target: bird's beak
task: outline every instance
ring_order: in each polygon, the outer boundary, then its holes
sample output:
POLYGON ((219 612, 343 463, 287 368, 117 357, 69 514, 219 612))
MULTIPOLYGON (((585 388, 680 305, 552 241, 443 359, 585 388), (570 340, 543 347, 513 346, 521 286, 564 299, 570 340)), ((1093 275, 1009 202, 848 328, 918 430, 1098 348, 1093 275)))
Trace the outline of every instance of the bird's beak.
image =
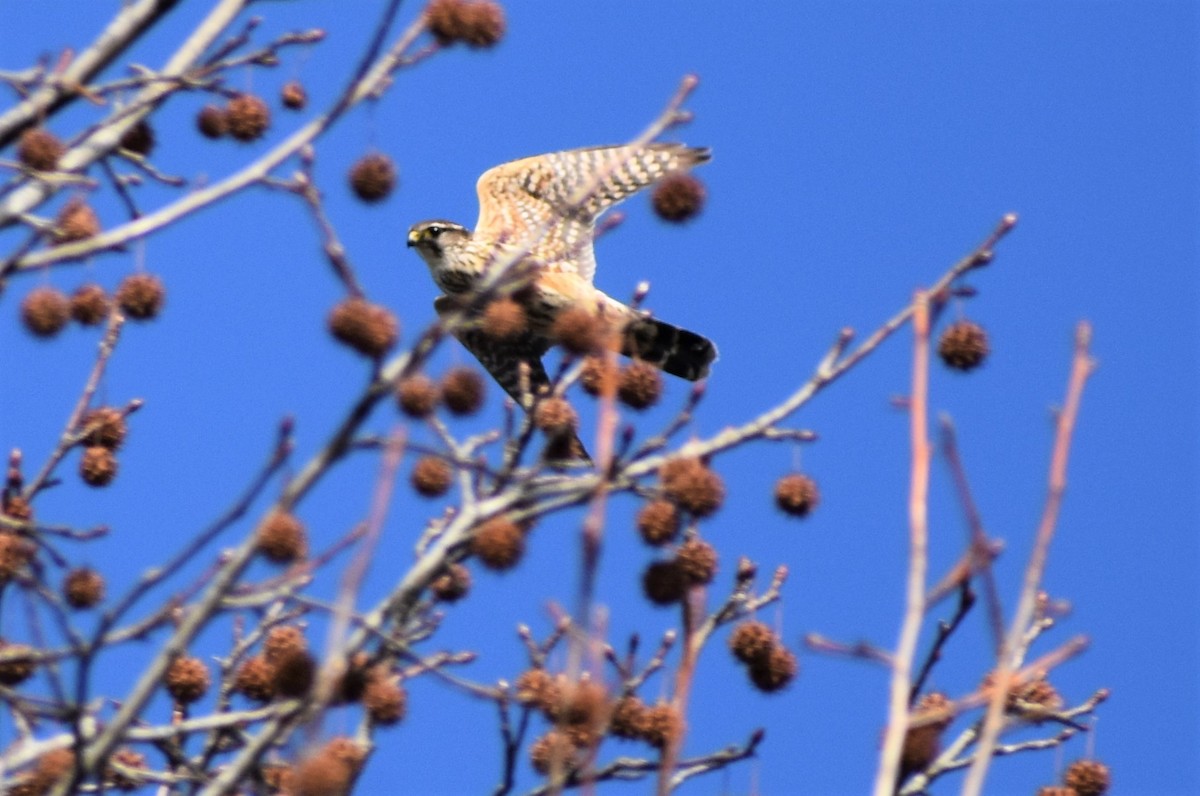
POLYGON ((407 237, 407 246, 412 247, 416 245, 419 240, 420 236, 419 231, 415 230, 410 230, 407 237))

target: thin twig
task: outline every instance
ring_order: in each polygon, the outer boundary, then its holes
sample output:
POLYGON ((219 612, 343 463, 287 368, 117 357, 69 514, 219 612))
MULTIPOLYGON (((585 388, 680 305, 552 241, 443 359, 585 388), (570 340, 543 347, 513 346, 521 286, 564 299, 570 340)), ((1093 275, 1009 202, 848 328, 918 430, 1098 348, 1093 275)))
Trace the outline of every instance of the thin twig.
POLYGON ((61 73, 46 81, 22 102, 0 115, 0 149, 6 148, 27 128, 50 116, 58 110, 83 95, 78 89, 87 83, 132 45, 143 34, 168 12, 178 4, 179 0, 137 0, 123 5, 93 43, 81 51, 61 73))
POLYGON ((941 430, 941 449, 954 480, 957 494, 967 522, 973 572, 981 573, 984 581, 984 595, 989 623, 993 636, 996 654, 999 655, 1004 635, 1002 610, 994 573, 991 564, 991 545, 968 481, 965 467, 959 454, 955 430, 952 420, 946 415, 942 415, 940 424, 941 430))
POLYGON ((1035 610, 1036 601, 1066 487, 1066 473, 1071 441, 1077 419, 1085 384, 1094 369, 1094 362, 1090 354, 1091 325, 1082 321, 1076 328, 1074 355, 1065 404, 1058 416, 1056 435, 1048 480, 1048 495, 1025 576, 1017 608, 995 671, 996 694, 991 699, 975 759, 968 773, 963 790, 964 796, 977 796, 981 793, 993 750, 1000 732, 1006 691, 1014 670, 1025 653, 1024 637, 1035 610))
MULTIPOLYGON (((86 167, 115 150, 124 134, 176 89, 170 84, 147 86, 130 102, 138 111, 117 110, 110 122, 103 124, 65 152, 59 160, 58 169, 63 172, 83 171, 86 167)), ((162 74, 180 75, 192 67, 217 36, 240 14, 250 0, 219 0, 207 17, 195 26, 191 34, 163 67, 162 74)), ((5 227, 52 195, 56 187, 47 181, 35 180, 26 183, 0 202, 0 228, 5 227)), ((48 262, 66 256, 70 250, 86 249, 76 257, 102 249, 90 249, 92 243, 111 237, 112 233, 103 233, 93 238, 26 256, 25 261, 50 255, 48 262)), ((3 269, 3 275, 21 269, 20 262, 10 260, 3 269)), ((125 227, 141 224, 151 217, 147 216, 129 223, 125 227)))
POLYGON ((109 361, 116 347, 125 318, 119 311, 113 311, 109 316, 104 335, 100 343, 96 361, 78 400, 69 417, 58 443, 37 475, 29 482, 24 491, 25 499, 30 500, 47 485, 49 479, 57 465, 76 442, 75 434, 92 399, 101 382, 109 361))
POLYGON ((909 500, 909 563, 904 617, 891 671, 888 723, 873 791, 876 796, 890 796, 895 788, 902 747, 908 724, 912 665, 925 609, 925 595, 928 560, 928 491, 931 450, 928 433, 928 383, 930 340, 928 293, 920 292, 915 299, 912 389, 909 404, 911 439, 911 478, 909 500))
POLYGON ((974 605, 975 597, 968 581, 963 581, 959 588, 959 599, 955 613, 949 622, 943 621, 939 622, 936 636, 927 657, 911 687, 908 700, 910 708, 915 703, 934 667, 941 658, 945 645, 974 605))
MULTIPOLYGON (((356 74, 348 91, 324 114, 313 119, 271 150, 241 170, 206 188, 193 192, 154 212, 88 239, 9 260, 0 275, 57 263, 76 261, 100 252, 115 249, 153 233, 187 215, 261 182, 278 166, 326 131, 351 107, 364 99, 376 82, 384 79, 393 69, 398 68, 401 54, 409 48, 423 30, 422 22, 411 25, 391 49, 363 76, 356 74)), ((10 197, 9 202, 0 207, 0 226, 4 221, 4 213, 23 212, 41 200, 34 196, 10 197)), ((96 156, 105 154, 116 146, 123 128, 113 138, 106 129, 104 138, 97 137, 92 147, 100 151, 87 153, 96 156)), ((83 144, 63 156, 62 169, 86 166, 84 153, 75 158, 72 154, 83 149, 83 144)))

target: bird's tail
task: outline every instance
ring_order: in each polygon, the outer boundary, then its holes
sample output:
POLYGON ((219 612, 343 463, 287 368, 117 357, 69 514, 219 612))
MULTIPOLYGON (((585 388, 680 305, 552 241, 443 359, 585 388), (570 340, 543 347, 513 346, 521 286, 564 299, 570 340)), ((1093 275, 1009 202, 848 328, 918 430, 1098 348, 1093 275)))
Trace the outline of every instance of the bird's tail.
POLYGON ((593 461, 575 430, 565 434, 548 439, 542 454, 544 459, 553 466, 562 466, 572 464, 580 464, 591 465, 593 461))
POLYGON ((717 357, 717 350, 712 341, 696 333, 653 318, 636 318, 625 327, 621 353, 626 356, 648 362, 669 374, 691 381, 696 381, 707 376, 711 364, 717 357))

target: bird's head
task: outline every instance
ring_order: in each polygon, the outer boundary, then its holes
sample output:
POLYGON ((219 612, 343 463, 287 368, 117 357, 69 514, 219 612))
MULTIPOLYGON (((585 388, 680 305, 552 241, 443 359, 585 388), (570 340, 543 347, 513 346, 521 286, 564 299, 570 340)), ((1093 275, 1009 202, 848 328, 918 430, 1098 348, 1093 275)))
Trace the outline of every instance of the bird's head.
POLYGON ((460 246, 471 238, 471 232, 459 224, 442 220, 432 220, 414 224, 408 232, 407 245, 416 248, 419 253, 431 266, 441 260, 446 249, 460 246))

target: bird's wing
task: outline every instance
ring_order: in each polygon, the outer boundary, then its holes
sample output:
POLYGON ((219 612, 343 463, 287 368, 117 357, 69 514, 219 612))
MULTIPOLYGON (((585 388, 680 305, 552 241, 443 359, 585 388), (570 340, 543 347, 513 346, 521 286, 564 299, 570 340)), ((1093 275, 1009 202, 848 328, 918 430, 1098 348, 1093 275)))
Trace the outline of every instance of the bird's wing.
MULTIPOLYGON (((464 328, 453 334, 515 402, 527 412, 531 408, 533 397, 551 384, 541 359, 549 348, 549 341, 543 336, 525 332, 511 337, 497 338, 475 328, 464 328), (527 383, 522 384, 522 363, 528 367, 527 383)), ((548 446, 545 455, 549 459, 590 461, 587 451, 574 432, 558 440, 559 446, 548 446)), ((433 303, 439 317, 462 306, 449 296, 439 296, 433 303)))
POLYGON ((546 269, 575 272, 591 283, 594 277, 595 261, 592 246, 595 220, 606 210, 669 173, 686 169, 710 158, 709 150, 675 143, 657 143, 644 146, 604 146, 551 153, 505 163, 483 173, 476 186, 481 210, 474 234, 528 248, 530 257, 546 269))
MULTIPOLYGON (((480 363, 500 386, 522 407, 528 409, 530 395, 538 395, 539 389, 551 383, 542 363, 542 358, 549 348, 549 342, 545 337, 526 332, 506 338, 499 338, 488 335, 479 329, 467 327, 456 331, 454 335, 480 363), (528 366, 528 394, 523 394, 520 371, 522 362, 528 366)), ((446 296, 440 296, 433 302, 439 317, 459 308, 461 304, 446 296)))

